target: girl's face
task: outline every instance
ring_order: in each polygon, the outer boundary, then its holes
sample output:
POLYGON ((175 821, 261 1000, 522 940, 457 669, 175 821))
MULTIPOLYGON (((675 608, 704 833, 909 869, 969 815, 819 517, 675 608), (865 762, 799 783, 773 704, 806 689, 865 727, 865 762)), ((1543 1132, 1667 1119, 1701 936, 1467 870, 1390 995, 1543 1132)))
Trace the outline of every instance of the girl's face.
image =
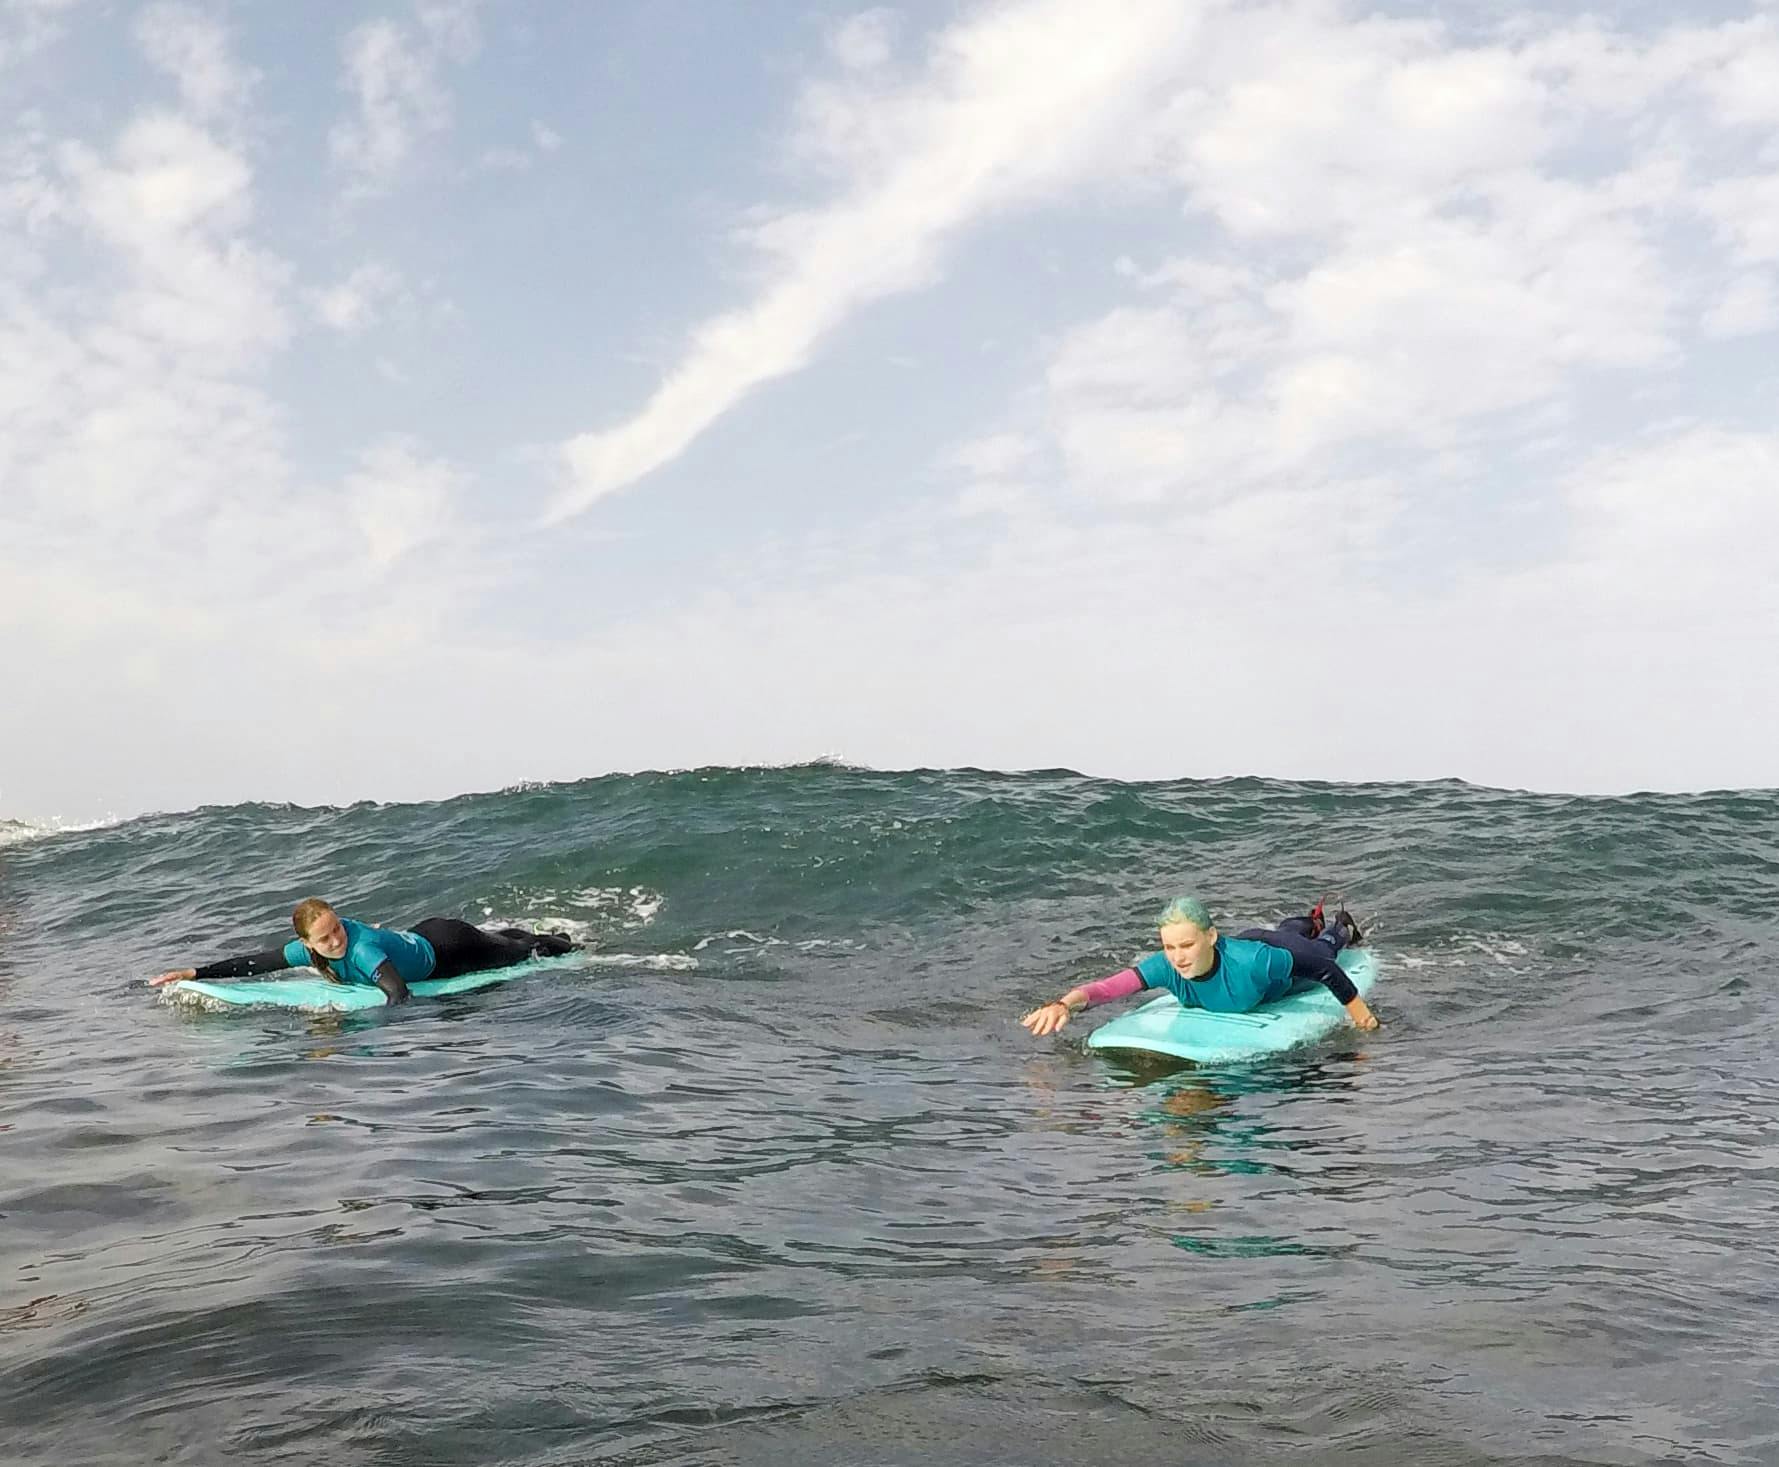
POLYGON ((1178 973, 1187 978, 1202 976, 1209 972, 1215 957, 1216 929, 1202 929, 1189 921, 1164 924, 1159 930, 1164 954, 1178 973))
POLYGON ((347 935, 337 915, 330 911, 315 919, 302 939, 306 946, 330 961, 335 961, 343 957, 347 948, 347 935))

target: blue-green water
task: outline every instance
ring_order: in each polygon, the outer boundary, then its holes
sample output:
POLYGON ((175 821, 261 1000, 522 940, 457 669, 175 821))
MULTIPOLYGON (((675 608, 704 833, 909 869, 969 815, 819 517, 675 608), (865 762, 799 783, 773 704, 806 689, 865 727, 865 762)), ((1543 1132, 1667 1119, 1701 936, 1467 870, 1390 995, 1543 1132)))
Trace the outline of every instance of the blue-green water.
POLYGON ((822 1463, 1519 1464, 1779 1461, 1779 1069, 1773 1038, 1779 934, 1779 795, 1764 793, 1579 800, 1439 785, 1338 787, 1249 780, 1128 785, 1063 774, 885 773, 821 767, 620 777, 411 806, 216 809, 0 842, 0 1452, 8 1463, 822 1463), (1384 1029, 1248 1068, 1132 1072, 1078 1047, 1088 1022, 1037 1042, 1015 1024, 1024 1007, 1144 951, 1160 897, 1191 888, 1236 925, 1273 918, 1332 886, 1374 921, 1384 1029), (189 1014, 160 1002, 143 977, 278 938, 293 900, 315 892, 370 921, 447 915, 578 928, 587 960, 468 996, 347 1020, 189 1014))

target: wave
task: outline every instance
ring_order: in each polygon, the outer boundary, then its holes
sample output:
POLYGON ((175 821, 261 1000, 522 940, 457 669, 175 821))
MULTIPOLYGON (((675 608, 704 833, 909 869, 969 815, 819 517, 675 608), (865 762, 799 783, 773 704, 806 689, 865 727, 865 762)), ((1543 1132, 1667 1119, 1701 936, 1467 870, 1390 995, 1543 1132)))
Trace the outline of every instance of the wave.
POLYGON ((54 819, 46 823, 0 818, 0 848, 62 834, 77 833, 111 828, 125 822, 125 817, 110 814, 95 819, 77 822, 54 819))

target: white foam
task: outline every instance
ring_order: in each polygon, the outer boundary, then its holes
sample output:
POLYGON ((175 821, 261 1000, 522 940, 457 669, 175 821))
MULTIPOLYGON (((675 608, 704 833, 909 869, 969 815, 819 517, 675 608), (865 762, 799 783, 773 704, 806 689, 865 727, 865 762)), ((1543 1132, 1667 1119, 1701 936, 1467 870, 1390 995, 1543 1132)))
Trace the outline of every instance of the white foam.
POLYGON ((761 947, 786 945, 784 940, 773 936, 761 936, 745 930, 738 929, 708 935, 695 944, 693 952, 701 951, 716 941, 725 940, 745 941, 761 947))
POLYGON ((686 954, 631 954, 600 951, 595 947, 603 929, 588 920, 551 916, 541 922, 535 917, 527 917, 523 922, 493 915, 493 909, 484 907, 486 919, 481 925, 485 930, 494 931, 511 926, 530 926, 537 930, 564 934, 582 948, 574 957, 587 965, 654 969, 661 971, 693 971, 699 966, 696 958, 686 954))
POLYGON ((588 945, 596 934, 592 923, 571 918, 552 917, 541 923, 534 917, 517 919, 493 915, 493 909, 484 907, 485 920, 479 924, 483 930, 496 933, 505 927, 522 927, 537 931, 559 932, 579 944, 588 945))
POLYGON ((634 887, 629 890, 633 900, 631 908, 632 915, 644 926, 649 925, 665 902, 665 897, 658 894, 644 894, 642 888, 634 887))
POLYGON ((21 822, 0 820, 0 848, 40 837, 47 832, 38 827, 21 822))
POLYGON ((66 821, 54 816, 46 823, 6 819, 0 819, 0 848, 54 835, 84 832, 108 828, 123 823, 123 818, 115 814, 108 815, 87 821, 66 821))
POLYGON ((589 965, 625 968, 642 968, 660 971, 684 972, 696 970, 699 966, 697 959, 686 954, 632 954, 601 952, 589 952, 581 955, 589 965))
MULTIPOLYGON (((160 990, 159 997, 162 1004, 169 1007, 215 1013, 240 1012, 241 1006, 232 1004, 204 993, 185 990, 182 985, 174 985, 160 990)), ((293 1006, 292 1011, 303 1012, 293 1006)))
MULTIPOLYGON (((541 910, 555 911, 564 905, 590 908, 597 912, 614 912, 622 914, 622 925, 629 928, 649 926, 666 902, 663 895, 639 886, 625 887, 590 887, 564 895, 555 891, 543 891, 529 897, 526 902, 527 912, 534 913, 541 910)), ((491 909, 484 908, 485 916, 491 909)))

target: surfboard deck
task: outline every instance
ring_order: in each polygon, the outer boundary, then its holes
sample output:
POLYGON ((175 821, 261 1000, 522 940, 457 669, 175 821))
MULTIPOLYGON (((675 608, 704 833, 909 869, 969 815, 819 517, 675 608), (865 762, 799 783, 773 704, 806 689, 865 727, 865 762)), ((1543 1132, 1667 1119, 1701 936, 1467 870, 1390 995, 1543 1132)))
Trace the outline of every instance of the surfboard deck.
MULTIPOLYGON (((350 1012, 387 1006, 387 999, 380 987, 337 983, 320 977, 237 981, 181 980, 166 987, 168 1001, 210 1009, 275 1008, 315 1012, 350 1012)), ((505 968, 477 972, 446 979, 425 979, 408 985, 414 997, 436 997, 476 990, 516 979, 544 969, 571 965, 576 953, 559 957, 535 959, 505 968)))
MULTIPOLYGON (((1278 1053, 1316 1040, 1351 1022, 1345 1011, 1323 984, 1308 982, 1278 1000, 1246 1013, 1228 1014, 1184 1007, 1171 993, 1165 993, 1147 1003, 1096 1028, 1085 1040, 1088 1048, 1135 1051, 1200 1062, 1238 1061, 1278 1053)), ((1369 948, 1345 948, 1337 959, 1363 997, 1376 981, 1377 964, 1369 948)))

